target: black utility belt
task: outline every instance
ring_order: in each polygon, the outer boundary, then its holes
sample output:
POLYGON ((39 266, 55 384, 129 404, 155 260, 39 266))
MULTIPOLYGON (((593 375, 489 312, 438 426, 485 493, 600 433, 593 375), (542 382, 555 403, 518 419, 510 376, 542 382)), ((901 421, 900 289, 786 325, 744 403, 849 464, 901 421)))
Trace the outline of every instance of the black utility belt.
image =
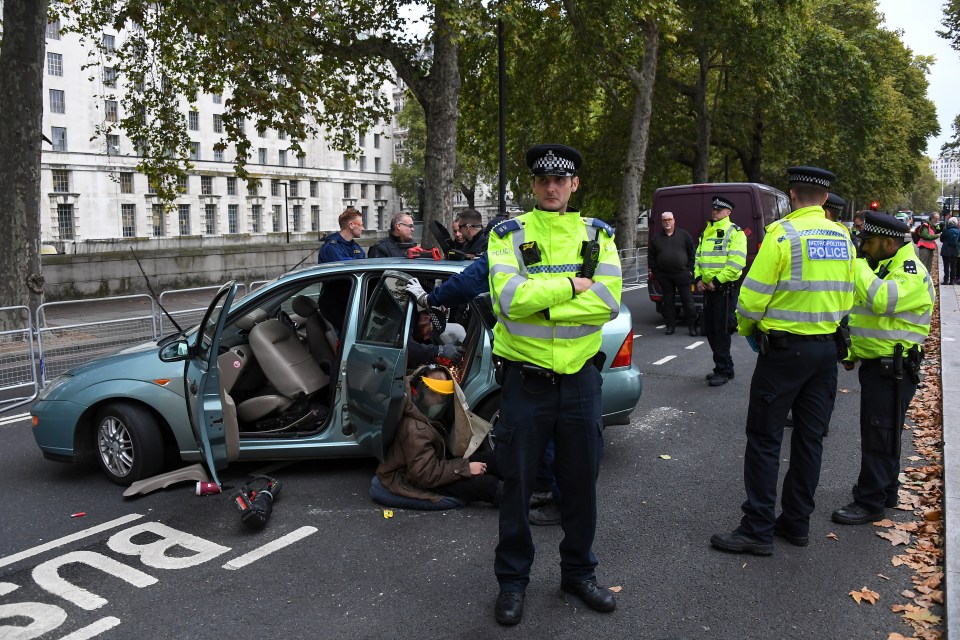
POLYGON ((813 334, 809 335, 795 334, 789 332, 777 330, 772 330, 768 333, 771 342, 778 341, 785 341, 789 342, 794 341, 827 342, 834 340, 834 333, 824 334, 813 334))
MULTIPOLYGON (((494 362, 495 367, 499 370, 510 368, 518 368, 523 376, 528 375, 553 380, 559 379, 563 375, 574 375, 572 374, 561 374, 549 369, 531 363, 520 361, 516 361, 500 357, 495 357, 494 362)), ((596 355, 585 363, 582 369, 588 366, 594 366, 601 371, 606 357, 602 351, 596 355)), ((499 384, 503 383, 499 380, 499 384)))

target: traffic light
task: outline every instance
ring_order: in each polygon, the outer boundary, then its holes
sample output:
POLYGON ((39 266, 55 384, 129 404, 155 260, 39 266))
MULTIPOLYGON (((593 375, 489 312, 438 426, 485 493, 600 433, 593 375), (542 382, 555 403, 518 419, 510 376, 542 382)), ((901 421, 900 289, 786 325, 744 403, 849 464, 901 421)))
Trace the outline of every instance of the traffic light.
POLYGON ((879 206, 879 202, 877 201, 871 201, 870 205, 870 209, 873 211, 878 211, 879 206))

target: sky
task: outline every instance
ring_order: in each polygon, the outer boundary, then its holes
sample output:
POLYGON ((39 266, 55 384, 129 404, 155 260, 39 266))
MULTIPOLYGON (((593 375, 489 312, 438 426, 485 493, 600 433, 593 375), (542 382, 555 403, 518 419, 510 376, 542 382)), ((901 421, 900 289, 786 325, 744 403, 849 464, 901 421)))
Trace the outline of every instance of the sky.
POLYGON ((901 40, 916 54, 935 56, 936 60, 928 77, 929 82, 928 97, 935 103, 941 134, 928 140, 927 155, 933 158, 938 156, 941 145, 951 137, 953 120, 960 112, 960 51, 952 50, 947 40, 937 36, 936 31, 943 28, 940 23, 943 15, 942 8, 945 0, 877 0, 878 11, 885 16, 884 26, 891 30, 903 30, 901 40))

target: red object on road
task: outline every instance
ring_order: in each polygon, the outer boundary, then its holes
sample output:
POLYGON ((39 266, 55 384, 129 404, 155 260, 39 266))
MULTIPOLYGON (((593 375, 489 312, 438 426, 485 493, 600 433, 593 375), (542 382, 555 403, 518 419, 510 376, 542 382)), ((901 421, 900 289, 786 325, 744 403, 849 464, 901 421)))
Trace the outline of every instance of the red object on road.
POLYGON ((69 517, 74 518, 83 517, 87 514, 84 512, 76 512, 78 513, 74 513, 69 517))

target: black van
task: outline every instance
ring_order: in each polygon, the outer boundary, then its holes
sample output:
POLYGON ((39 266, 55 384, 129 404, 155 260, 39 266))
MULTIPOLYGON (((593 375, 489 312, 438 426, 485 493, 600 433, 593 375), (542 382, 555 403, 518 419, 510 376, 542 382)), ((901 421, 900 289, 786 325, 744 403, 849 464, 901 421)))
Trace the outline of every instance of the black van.
MULTIPOLYGON (((667 211, 672 212, 678 229, 683 229, 692 235, 695 245, 710 218, 712 198, 718 195, 728 199, 735 204, 730 219, 743 229, 747 237, 747 262, 744 274, 748 271, 763 239, 766 226, 791 212, 789 197, 778 189, 760 183, 707 183, 664 187, 656 190, 649 218, 649 239, 662 230, 661 215, 667 211)), ((657 311, 662 313, 662 289, 648 268, 648 292, 650 299, 656 303, 657 311)), ((702 295, 695 292, 694 296, 698 309, 702 307, 702 295)), ((675 301, 679 306, 679 296, 675 301)))

